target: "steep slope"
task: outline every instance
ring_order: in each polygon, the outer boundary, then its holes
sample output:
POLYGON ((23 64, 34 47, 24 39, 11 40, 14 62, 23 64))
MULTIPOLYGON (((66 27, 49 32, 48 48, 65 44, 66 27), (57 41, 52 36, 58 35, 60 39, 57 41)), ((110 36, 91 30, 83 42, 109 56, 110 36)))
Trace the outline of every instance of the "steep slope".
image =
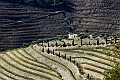
POLYGON ((70 29, 68 28, 72 27, 74 32, 80 33, 79 32, 87 30, 91 33, 96 32, 106 32, 110 33, 119 32, 120 30, 120 15, 119 17, 120 11, 120 1, 118 0, 74 0, 69 0, 71 8, 72 9, 67 12, 63 11, 55 11, 51 9, 43 9, 29 6, 25 6, 17 4, 10 3, 2 1, 0 1, 0 50, 3 50, 12 48, 17 47, 21 47, 23 43, 31 42, 31 41, 39 39, 37 38, 51 37, 62 34, 66 34, 70 32, 70 29))
POLYGON ((64 23, 65 13, 61 11, 52 12, 54 11, 50 10, 52 11, 46 11, 38 8, 27 6, 22 6, 18 4, 9 3, 5 2, 0 2, 0 18, 1 16, 0 23, 0 35, 1 33, 0 42, 0 48, 1 50, 6 49, 12 48, 14 47, 18 47, 22 46, 23 43, 30 42, 34 40, 37 40, 38 38, 51 37, 56 36, 54 35, 66 34, 68 29, 68 24, 64 23))
POLYGON ((76 11, 74 15, 75 15, 75 20, 79 20, 81 22, 80 24, 82 27, 83 32, 85 30, 89 30, 91 32, 107 32, 112 33, 118 31, 120 31, 120 15, 119 17, 120 11, 120 1, 118 0, 73 0, 73 2, 76 6, 75 7, 76 11))

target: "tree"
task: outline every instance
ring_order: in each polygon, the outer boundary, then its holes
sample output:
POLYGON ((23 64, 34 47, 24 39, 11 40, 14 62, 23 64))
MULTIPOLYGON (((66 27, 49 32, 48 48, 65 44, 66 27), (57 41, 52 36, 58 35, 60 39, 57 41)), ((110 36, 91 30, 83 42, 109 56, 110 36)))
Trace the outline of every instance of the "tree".
POLYGON ((74 40, 73 38, 72 45, 75 46, 74 41, 74 40))
POLYGON ((97 45, 99 45, 99 39, 97 39, 97 45))
POLYGON ((63 47, 66 47, 65 41, 63 44, 63 47))
POLYGON ((80 40, 81 45, 82 47, 82 37, 80 40))
POLYGON ((66 52, 65 54, 65 60, 66 58, 66 52))
POLYGON ((32 41, 31 44, 33 45, 37 43, 36 41, 32 41))
POLYGON ((90 41, 89 40, 89 45, 91 45, 90 41))
POLYGON ((58 43, 57 42, 55 43, 56 47, 58 47, 58 43))
POLYGON ((44 52, 44 46, 42 49, 42 52, 44 52))
POLYGON ((28 47, 30 45, 27 43, 23 43, 23 47, 28 47))
POLYGON ((48 43, 48 47, 51 47, 49 45, 49 41, 48 43))
POLYGON ((54 48, 52 53, 53 53, 54 56, 54 48))
POLYGON ((118 65, 114 65, 116 66, 111 69, 107 69, 104 73, 104 80, 120 80, 120 64, 116 64, 118 65))
POLYGON ((47 52, 49 55, 50 51, 49 48, 48 48, 47 52))
POLYGON ((60 50, 58 55, 59 57, 60 59, 60 50))
POLYGON ((71 55, 70 58, 70 63, 72 59, 71 60, 71 55))

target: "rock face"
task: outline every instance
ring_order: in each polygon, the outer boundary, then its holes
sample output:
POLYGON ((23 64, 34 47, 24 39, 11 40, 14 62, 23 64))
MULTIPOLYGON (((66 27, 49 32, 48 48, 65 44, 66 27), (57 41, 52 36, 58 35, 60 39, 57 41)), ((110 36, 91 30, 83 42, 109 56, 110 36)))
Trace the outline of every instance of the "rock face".
POLYGON ((68 12, 62 11, 57 11, 44 9, 33 7, 10 3, 2 1, 0 1, 0 50, 3 50, 17 47, 21 47, 23 43, 27 43, 40 38, 56 36, 57 35, 66 34, 70 32, 74 32, 78 33, 82 31, 88 30, 90 33, 97 32, 107 32, 109 33, 120 32, 120 1, 118 0, 67 0, 73 5, 70 5, 72 9, 71 11, 69 10, 68 12))

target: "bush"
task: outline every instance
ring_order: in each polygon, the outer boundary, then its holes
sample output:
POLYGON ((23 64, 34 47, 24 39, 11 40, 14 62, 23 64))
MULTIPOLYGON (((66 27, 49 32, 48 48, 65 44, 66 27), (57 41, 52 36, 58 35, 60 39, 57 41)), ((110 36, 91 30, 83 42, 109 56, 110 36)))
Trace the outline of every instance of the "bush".
POLYGON ((37 41, 32 41, 31 43, 32 45, 37 44, 37 41))
POLYGON ((117 65, 112 68, 113 69, 107 69, 104 73, 104 77, 105 75, 104 79, 107 80, 120 80, 120 65, 118 63, 117 65))
POLYGON ((23 47, 29 47, 29 43, 23 43, 23 47))

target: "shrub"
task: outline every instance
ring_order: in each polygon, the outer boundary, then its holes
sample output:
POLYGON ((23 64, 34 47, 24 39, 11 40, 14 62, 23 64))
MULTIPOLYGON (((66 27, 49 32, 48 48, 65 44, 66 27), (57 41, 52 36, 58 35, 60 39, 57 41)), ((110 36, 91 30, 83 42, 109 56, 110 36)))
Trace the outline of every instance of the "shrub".
POLYGON ((23 43, 23 47, 28 47, 29 45, 29 43, 23 43))
POLYGON ((33 45, 38 43, 36 41, 32 41, 31 44, 33 45))

